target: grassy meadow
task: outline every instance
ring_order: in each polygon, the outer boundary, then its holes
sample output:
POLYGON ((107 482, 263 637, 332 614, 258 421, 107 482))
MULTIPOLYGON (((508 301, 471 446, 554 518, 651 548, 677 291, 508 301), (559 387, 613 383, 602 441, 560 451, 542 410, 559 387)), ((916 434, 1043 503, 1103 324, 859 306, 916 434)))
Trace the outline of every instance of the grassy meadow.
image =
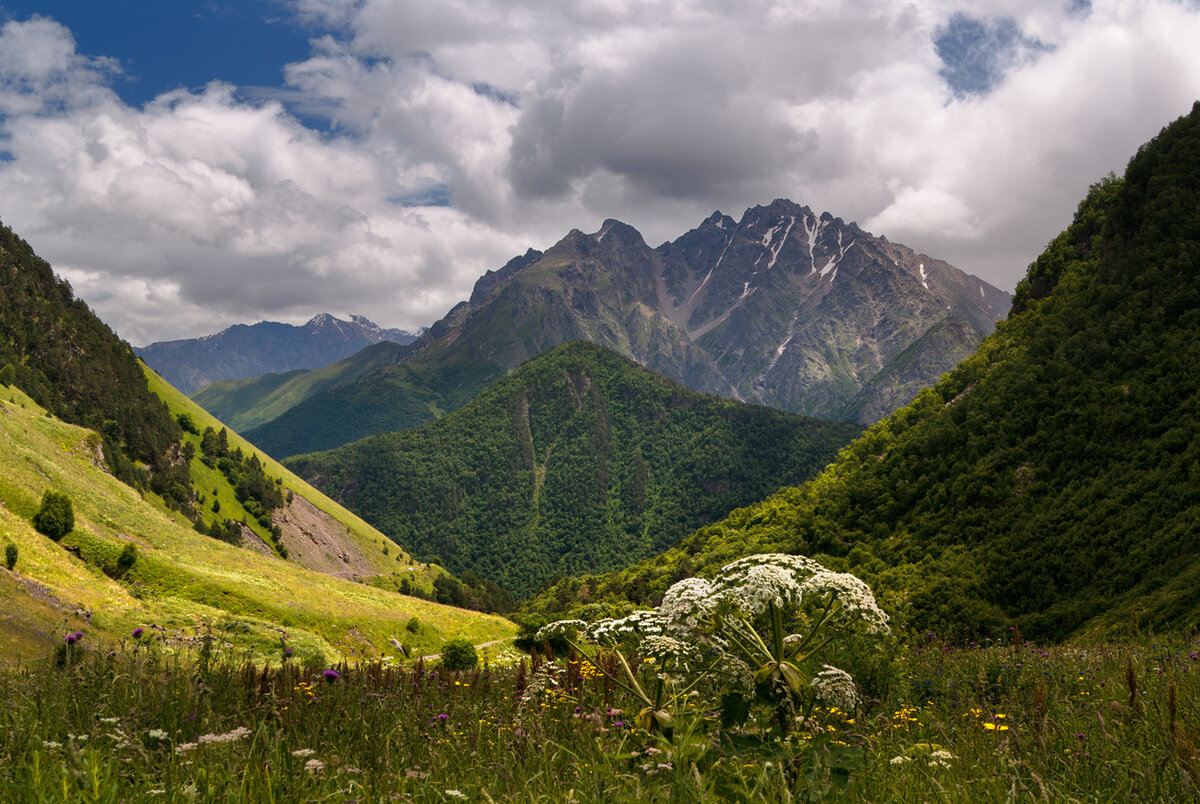
MULTIPOLYGON (((294 563, 233 546, 195 532, 182 518, 99 469, 99 439, 94 432, 56 420, 16 389, 0 386, 0 541, 17 548, 18 557, 12 571, 0 570, 0 648, 8 662, 42 656, 59 644, 64 629, 79 629, 115 640, 136 627, 153 628, 177 650, 186 650, 209 628, 218 637, 215 650, 260 658, 279 655, 281 639, 291 644, 296 655, 326 662, 394 654, 393 637, 417 653, 436 653, 446 639, 463 636, 480 643, 511 636, 516 628, 506 620, 441 605, 307 570, 294 563), (45 489, 66 493, 73 502, 76 528, 57 543, 35 531, 29 522, 45 489), (120 553, 133 543, 137 560, 125 571, 118 569, 120 553)), ((377 539, 381 559, 383 536, 362 526, 360 539, 377 539)))
MULTIPOLYGON (((0 673, 0 764, 0 798, 7 801, 159 802, 406 801, 612 802, 617 801, 1185 801, 1200 794, 1200 709, 1200 638, 1143 636, 1119 642, 1039 647, 1025 643, 954 648, 922 636, 891 647, 885 669, 863 682, 863 701, 853 712, 819 708, 783 737, 772 723, 753 721, 737 729, 722 729, 714 712, 679 710, 671 738, 634 728, 636 705, 588 662, 520 660, 509 652, 487 657, 475 671, 449 672, 429 664, 362 663, 335 668, 338 677, 292 661, 267 665, 212 655, 204 638, 187 652, 171 652, 158 634, 99 643, 88 634, 56 657, 0 673)), ((641 662, 645 676, 654 674, 653 663, 641 662)))

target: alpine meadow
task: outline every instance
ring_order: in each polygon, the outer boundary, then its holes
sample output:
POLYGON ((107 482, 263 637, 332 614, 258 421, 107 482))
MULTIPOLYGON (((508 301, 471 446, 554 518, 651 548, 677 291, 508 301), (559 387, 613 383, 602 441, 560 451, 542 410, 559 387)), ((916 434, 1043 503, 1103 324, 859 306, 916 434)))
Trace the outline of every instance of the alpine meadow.
MULTIPOLYGON (((612 217, 477 276, 470 294, 427 327, 383 328, 361 315, 231 325, 216 334, 130 347, 71 288, 93 280, 77 263, 55 272, 18 233, 0 224, 0 744, 0 800, 16 802, 1014 802, 1196 801, 1200 792, 1200 100, 1111 174, 1096 181, 1011 294, 944 261, 783 197, 733 218, 720 212, 656 247, 612 217)), ((361 87, 413 80, 390 69, 370 4, 302 4, 304 21, 361 12, 353 38, 312 40, 322 62, 288 63, 289 89, 258 88, 257 115, 301 107, 287 131, 311 150, 342 146, 330 186, 363 173, 338 126, 369 142, 396 119, 435 113, 398 107, 363 124, 350 104, 303 93, 327 71, 364 57, 361 87), (301 117, 340 115, 311 142, 301 117)), ((432 160, 416 170, 422 193, 386 196, 388 215, 467 230, 457 211, 493 202, 432 160)), ((644 185, 590 185, 582 167, 551 180, 529 172, 561 144, 545 132, 510 170, 526 194, 568 184, 591 204, 648 191, 644 185)), ((371 273, 370 248, 388 240, 384 226, 346 205, 335 212, 354 248, 312 247, 332 299, 337 256, 371 273)), ((303 298, 299 251, 284 282, 256 277, 229 291, 216 264, 203 294, 241 293, 247 311, 261 292, 303 298)), ((1054 47, 999 24, 984 32, 1030 61, 1054 47)), ((501 84, 475 83, 470 92, 501 112, 521 105, 501 84)), ((294 181, 274 187, 295 217, 286 237, 306 238, 294 181)), ((182 281, 167 295, 128 279, 148 301, 127 317, 195 291, 182 281)), ((0 124, 34 90, 0 82, 0 124)), ((147 115, 177 112, 190 92, 181 88, 144 104, 147 115)), ((74 68, 119 79, 120 65, 77 55, 74 68)), ((454 260, 413 234, 412 248, 449 272, 454 260)), ((584 5, 574 11, 596 26, 617 11, 584 5)), ((2 133, 0 174, 21 155, 2 133)), ((656 147, 658 171, 675 164, 674 143, 656 147)), ((921 212, 955 214, 955 206, 929 202, 921 212)), ((246 195, 229 181, 222 204, 246 195)), ((437 297, 432 284, 399 292, 437 297)), ((659 201, 665 222, 684 213, 659 201)))

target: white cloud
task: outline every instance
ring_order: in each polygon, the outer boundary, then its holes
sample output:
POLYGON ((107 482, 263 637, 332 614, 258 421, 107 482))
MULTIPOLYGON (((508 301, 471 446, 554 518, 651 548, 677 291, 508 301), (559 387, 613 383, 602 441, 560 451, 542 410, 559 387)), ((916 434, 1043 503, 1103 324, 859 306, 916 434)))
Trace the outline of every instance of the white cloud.
POLYGON ((213 331, 233 321, 263 317, 298 321, 321 309, 365 313, 386 326, 428 324, 466 296, 475 277, 531 246, 545 248, 571 228, 594 230, 605 217, 617 217, 639 228, 652 244, 677 236, 718 208, 729 213, 782 196, 828 211, 1011 288, 1041 249, 1067 222, 1088 185, 1111 170, 1120 171, 1137 146, 1190 107, 1200 88, 1200 11, 1172 0, 1098 0, 1087 10, 1023 0, 793 3, 782 0, 593 0, 568 4, 555 0, 296 0, 296 13, 323 29, 308 60, 287 67, 286 88, 243 93, 225 84, 167 94, 140 110, 124 105, 108 86, 115 62, 77 53, 69 32, 47 18, 7 24, 0 35, 0 150, 0 199, 0 215, 70 278, 103 317, 134 342, 213 331), (934 40, 957 15, 1000 33, 991 89, 956 96, 947 83, 934 40), (288 109, 329 116, 330 131, 308 129, 288 109), (451 206, 404 206, 422 198, 451 201, 451 206))

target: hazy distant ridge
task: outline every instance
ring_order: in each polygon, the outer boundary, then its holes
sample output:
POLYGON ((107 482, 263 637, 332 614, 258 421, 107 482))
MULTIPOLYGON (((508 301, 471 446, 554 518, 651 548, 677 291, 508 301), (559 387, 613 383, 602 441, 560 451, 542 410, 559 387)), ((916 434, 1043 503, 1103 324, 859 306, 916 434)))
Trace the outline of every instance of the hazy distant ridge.
POLYGON ((352 315, 348 322, 326 313, 320 313, 302 326, 266 321, 251 325, 237 324, 218 333, 197 338, 158 342, 134 350, 145 362, 177 388, 189 394, 214 381, 253 377, 302 369, 319 368, 381 341, 390 341, 403 345, 415 341, 420 334, 398 329, 384 329, 362 316, 352 315))

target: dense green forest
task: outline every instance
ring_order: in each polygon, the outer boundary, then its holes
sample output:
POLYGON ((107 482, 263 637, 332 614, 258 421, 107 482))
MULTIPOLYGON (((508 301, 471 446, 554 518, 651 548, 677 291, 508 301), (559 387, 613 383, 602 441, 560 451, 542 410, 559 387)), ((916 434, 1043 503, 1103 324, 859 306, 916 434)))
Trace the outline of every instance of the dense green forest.
POLYGON ((180 428, 164 404, 148 390, 142 370, 131 348, 94 315, 84 302, 75 298, 68 283, 56 277, 48 263, 36 256, 29 244, 0 224, 0 384, 15 384, 58 418, 102 433, 105 459, 114 475, 133 486, 155 490, 174 508, 190 507, 190 480, 187 465, 179 456, 180 428))
POLYGON ((454 573, 470 571, 499 583, 518 597, 528 595, 553 576, 615 569, 665 549, 687 533, 779 488, 809 478, 861 429, 853 424, 824 422, 698 394, 601 347, 577 341, 549 351, 494 384, 460 410, 419 429, 374 436, 331 451, 290 458, 287 465, 423 559, 435 557, 454 573))
MULTIPOLYGON (((399 364, 380 367, 312 394, 274 419, 246 431, 246 437, 269 454, 279 459, 302 452, 331 449, 376 433, 417 427, 460 407, 503 373, 498 367, 482 363, 430 365, 415 361, 411 364, 399 364)), ((400 351, 394 344, 377 344, 340 363, 361 361, 374 351, 400 351)), ((308 372, 315 375, 323 370, 308 372)))
POLYGON ((1068 229, 1049 244, 1018 287, 1012 314, 973 356, 907 406, 870 429, 817 478, 697 531, 674 550, 623 572, 563 582, 534 600, 529 610, 550 614, 586 601, 651 603, 670 581, 687 573, 710 574, 730 558, 770 550, 826 555, 869 580, 889 607, 911 625, 964 637, 1014 626, 1037 638, 1061 638, 1085 627, 1134 622, 1191 627, 1200 625, 1200 252, 1200 109, 1200 104, 1168 128, 1132 158, 1123 179, 1112 177, 1093 186, 1068 229))

